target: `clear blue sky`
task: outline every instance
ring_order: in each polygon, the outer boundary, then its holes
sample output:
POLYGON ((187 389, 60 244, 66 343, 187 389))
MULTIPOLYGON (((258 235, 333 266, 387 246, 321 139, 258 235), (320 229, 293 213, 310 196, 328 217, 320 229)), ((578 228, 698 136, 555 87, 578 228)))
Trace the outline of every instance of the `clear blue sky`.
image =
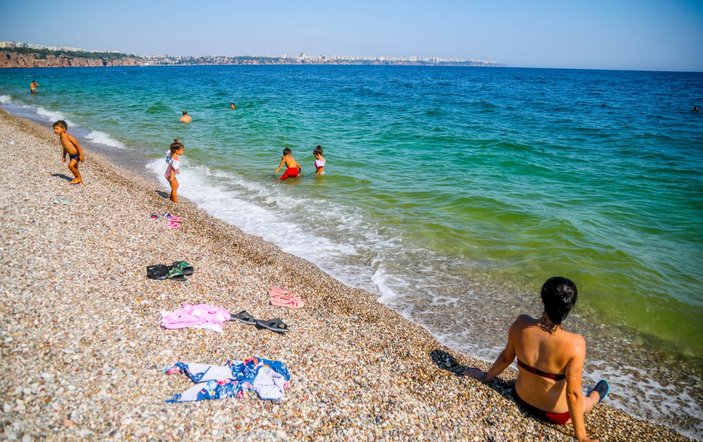
POLYGON ((309 55, 406 56, 410 55, 476 58, 492 60, 512 66, 703 71, 703 0, 502 0, 482 1, 356 0, 270 1, 152 0, 64 0, 53 2, 30 0, 0 0, 0 39, 101 50, 115 50, 143 55, 273 55, 305 53, 309 55))

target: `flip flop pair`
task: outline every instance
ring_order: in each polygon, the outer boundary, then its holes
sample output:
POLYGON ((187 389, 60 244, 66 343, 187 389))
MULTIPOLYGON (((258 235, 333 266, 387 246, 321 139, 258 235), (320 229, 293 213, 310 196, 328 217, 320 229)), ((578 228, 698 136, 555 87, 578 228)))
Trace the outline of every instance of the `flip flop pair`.
POLYGON ((244 310, 231 316, 231 320, 236 320, 245 324, 254 325, 258 328, 262 328, 267 329, 274 332, 281 333, 285 333, 289 330, 286 324, 282 322, 281 318, 276 318, 268 320, 258 320, 250 314, 244 310))
POLYGON ((185 276, 193 275, 194 271, 194 267, 185 261, 175 261, 170 267, 162 264, 147 266, 147 277, 156 280, 162 280, 169 279, 179 281, 184 281, 186 280, 185 276))
POLYGON ((293 293, 292 291, 278 287, 272 286, 269 291, 270 301, 271 305, 279 307, 286 307, 296 309, 301 308, 305 305, 301 298, 293 293))
POLYGON ((168 221, 167 227, 168 227, 172 229, 178 228, 181 226, 182 220, 181 218, 175 215, 170 214, 169 212, 165 212, 162 216, 167 221, 168 221))
POLYGON ((150 214, 150 219, 154 220, 158 220, 163 217, 166 222, 167 220, 167 227, 172 229, 179 228, 182 223, 182 219, 175 215, 166 212, 162 215, 154 213, 150 214))
POLYGON ((186 279, 183 273, 178 269, 173 269, 172 267, 161 264, 147 266, 147 277, 151 279, 157 280, 161 280, 170 279, 178 281, 185 281, 186 279))
POLYGON ((170 221, 179 222, 183 221, 182 220, 179 216, 168 213, 170 212, 165 212, 162 216, 166 219, 170 221))

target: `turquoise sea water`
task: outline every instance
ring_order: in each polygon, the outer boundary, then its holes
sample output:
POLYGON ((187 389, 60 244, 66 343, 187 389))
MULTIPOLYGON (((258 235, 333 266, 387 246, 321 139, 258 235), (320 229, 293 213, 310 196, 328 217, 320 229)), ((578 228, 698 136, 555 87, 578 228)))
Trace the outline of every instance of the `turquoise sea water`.
POLYGON ((181 194, 219 217, 307 259, 344 282, 374 291, 383 302, 428 328, 445 343, 486 359, 495 357, 511 320, 522 311, 539 315, 538 289, 547 276, 570 276, 580 288, 579 306, 567 325, 585 335, 589 343, 588 377, 608 376, 614 380, 613 402, 629 411, 700 437, 702 431, 703 275, 703 115, 691 112, 693 105, 703 105, 703 73, 689 73, 413 67, 290 66, 223 66, 83 69, 0 70, 0 102, 7 110, 45 122, 62 117, 90 147, 115 158, 136 157, 156 177, 166 168, 162 156, 175 136, 186 145, 181 194), (279 183, 272 174, 286 145, 304 167, 302 179, 279 183), (326 177, 315 178, 311 150, 322 143, 328 164, 326 177), (194 118, 188 127, 177 123, 183 108, 194 118), (30 97, 27 84, 36 78, 40 93, 30 97))

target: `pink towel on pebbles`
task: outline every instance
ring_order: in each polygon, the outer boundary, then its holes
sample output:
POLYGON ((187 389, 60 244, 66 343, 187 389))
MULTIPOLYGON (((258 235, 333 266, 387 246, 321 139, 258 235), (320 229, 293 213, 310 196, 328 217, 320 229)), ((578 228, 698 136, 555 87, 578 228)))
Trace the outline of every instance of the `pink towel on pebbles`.
POLYGON ((161 326, 167 329, 178 329, 187 327, 208 329, 222 334, 222 324, 226 321, 230 320, 231 316, 229 311, 221 307, 204 304, 192 305, 183 303, 182 307, 172 312, 162 311, 162 315, 161 326))

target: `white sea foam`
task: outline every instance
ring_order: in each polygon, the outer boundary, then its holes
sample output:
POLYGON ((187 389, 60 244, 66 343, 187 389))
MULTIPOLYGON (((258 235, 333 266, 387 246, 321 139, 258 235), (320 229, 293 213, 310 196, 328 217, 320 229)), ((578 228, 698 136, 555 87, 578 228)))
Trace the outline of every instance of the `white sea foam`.
POLYGON ((78 125, 66 118, 64 114, 58 111, 53 111, 40 107, 35 108, 31 106, 24 106, 31 109, 35 109, 36 114, 42 117, 47 121, 52 123, 59 120, 64 120, 70 128, 74 128, 78 125))
POLYGON ((0 95, 0 104, 9 104, 12 100, 10 96, 4 95, 0 95))
POLYGON ((678 428, 678 430, 695 439, 701 440, 703 433, 703 425, 700 421, 703 417, 703 410, 700 405, 690 394, 696 385, 700 385, 701 379, 689 374, 688 386, 684 386, 681 392, 681 385, 663 384, 652 378, 645 369, 626 365, 613 367, 605 361, 588 361, 587 367, 599 367, 584 371, 584 385, 594 385, 599 379, 607 379, 611 387, 608 403, 627 412, 635 410, 637 415, 651 421, 664 425, 668 425, 665 416, 690 416, 695 417, 697 421, 689 430, 678 428))
MULTIPOLYGON (((305 208, 339 218, 338 210, 315 210, 313 200, 295 200, 288 196, 279 196, 265 186, 250 182, 235 174, 221 171, 213 171, 203 166, 190 167, 187 158, 182 159, 182 172, 178 176, 180 184, 179 193, 212 215, 279 246, 282 250, 310 261, 344 282, 369 289, 370 274, 359 275, 364 270, 339 264, 359 253, 354 241, 341 241, 337 238, 321 235, 315 229, 315 222, 307 225, 298 221, 290 208, 296 205, 300 211, 305 208)), ((147 168, 157 173, 163 184, 168 185, 163 177, 166 167, 164 159, 158 159, 148 163, 147 168)))
POLYGON ((96 130, 92 130, 86 137, 87 139, 97 143, 116 148, 123 149, 127 147, 119 141, 114 139, 109 134, 96 130))
POLYGON ((390 287, 388 281, 389 277, 382 265, 379 265, 375 272, 373 273, 372 277, 372 281, 379 291, 381 295, 379 299, 380 302, 386 302, 397 297, 397 293, 390 287))
POLYGON ((48 110, 42 107, 37 107, 36 109, 36 113, 41 116, 44 117, 49 120, 53 121, 62 120, 66 120, 64 114, 58 111, 54 111, 48 110))
MULTIPOLYGON (((431 317, 453 311, 453 318, 467 313, 466 303, 475 304, 476 296, 473 289, 464 286, 463 279, 454 280, 452 268, 466 263, 452 263, 404 240, 399 232, 376 226, 354 207, 308 198, 284 185, 248 180, 235 173, 188 164, 188 157, 183 157, 179 192, 212 215, 279 246, 282 250, 310 261, 344 283, 379 294, 379 301, 393 307, 404 316, 425 326, 444 344, 467 352, 482 359, 492 361, 502 348, 489 340, 476 338, 477 331, 458 320, 443 326, 431 317)), ((650 380, 642 370, 626 366, 613 367, 611 363, 596 361, 587 365, 591 371, 585 374, 585 385, 592 385, 602 377, 608 378, 613 388, 609 403, 647 419, 666 424, 666 417, 683 413, 694 417, 701 423, 701 406, 685 391, 650 380)), ((158 175, 166 187, 168 182, 162 177, 167 166, 161 157, 146 166, 158 175)), ((504 300, 506 311, 515 309, 515 300, 504 300)), ((494 324, 503 319, 499 314, 488 319, 494 324)), ((699 385, 701 380, 692 380, 692 385, 699 385)), ((693 432, 701 432, 700 427, 694 427, 693 432)))

